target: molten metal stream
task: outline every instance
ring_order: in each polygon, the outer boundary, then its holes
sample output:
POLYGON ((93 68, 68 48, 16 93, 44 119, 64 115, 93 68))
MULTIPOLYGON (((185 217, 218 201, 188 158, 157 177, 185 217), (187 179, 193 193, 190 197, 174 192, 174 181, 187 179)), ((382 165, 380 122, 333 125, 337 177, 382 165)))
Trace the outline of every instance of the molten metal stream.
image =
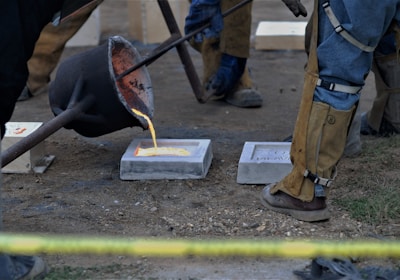
POLYGON ((155 130, 152 122, 148 116, 137 110, 133 108, 131 108, 134 113, 145 118, 148 123, 154 145, 154 148, 157 149, 157 145, 156 138, 155 130))
POLYGON ((181 148, 166 147, 158 148, 156 140, 156 136, 154 127, 152 122, 148 116, 137 110, 133 108, 130 109, 136 114, 145 118, 148 123, 154 145, 154 148, 146 148, 148 149, 139 148, 135 153, 136 156, 155 156, 159 155, 170 156, 189 156, 190 152, 185 149, 181 148))

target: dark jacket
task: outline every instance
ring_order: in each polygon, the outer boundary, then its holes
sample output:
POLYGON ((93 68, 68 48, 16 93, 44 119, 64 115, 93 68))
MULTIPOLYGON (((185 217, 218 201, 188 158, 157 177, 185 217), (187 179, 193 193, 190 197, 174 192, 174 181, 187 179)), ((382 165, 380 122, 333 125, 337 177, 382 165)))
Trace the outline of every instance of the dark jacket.
POLYGON ((0 42, 0 119, 1 137, 3 137, 5 132, 5 124, 10 119, 17 100, 26 83, 28 76, 27 62, 31 56, 36 42, 43 27, 52 20, 54 14, 61 9, 63 0, 0 0, 0 33, 1 37, 0 42))

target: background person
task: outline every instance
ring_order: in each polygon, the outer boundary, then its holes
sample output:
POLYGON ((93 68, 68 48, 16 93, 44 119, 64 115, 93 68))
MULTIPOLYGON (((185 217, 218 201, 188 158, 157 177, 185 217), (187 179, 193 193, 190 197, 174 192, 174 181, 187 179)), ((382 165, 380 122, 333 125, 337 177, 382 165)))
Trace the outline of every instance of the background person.
MULTIPOLYGON (((19 1, 0 1, 0 32, 5 40, 0 40, 0 124, 1 140, 5 133, 5 125, 10 119, 19 96, 26 83, 28 76, 27 62, 32 55, 35 43, 39 36, 42 29, 54 18, 57 25, 61 20, 65 20, 77 13, 79 9, 91 9, 92 5, 96 6, 102 1, 98 0, 70 0, 66 1, 60 0, 23 0, 19 1)), ((0 279, 4 280, 27 279, 32 279, 42 277, 47 273, 47 267, 43 260, 36 256, 20 256, 4 254, 0 254, 0 279)), ((2 218, 0 214, 0 225, 2 228, 2 218)), ((0 209, 2 208, 1 199, 0 201, 0 209)))
MULTIPOLYGON (((203 68, 203 80, 205 101, 212 99, 215 100, 223 100, 232 105, 245 108, 262 107, 263 99, 253 82, 248 68, 246 64, 250 54, 251 16, 252 3, 251 2, 243 6, 231 14, 223 18, 221 14, 241 2, 240 0, 192 0, 190 6, 189 13, 186 18, 185 23, 185 33, 187 34, 206 24, 211 18, 211 26, 195 36, 190 42, 192 46, 202 54, 203 68)), ((306 8, 297 0, 287 0, 283 1, 296 16, 307 16, 306 8)))
MULTIPOLYGON (((382 38, 374 51, 372 65, 371 69, 375 77, 376 96, 369 111, 360 113, 358 109, 350 128, 346 145, 344 152, 344 156, 357 156, 361 151, 361 144, 360 133, 366 135, 389 136, 400 132, 400 66, 396 49, 396 34, 400 30, 393 24, 382 38)), ((307 54, 309 54, 312 29, 311 19, 307 24, 305 38, 305 49, 307 54)))
POLYGON ((278 183, 267 185, 261 193, 261 202, 269 209, 292 216, 297 219, 307 221, 319 221, 329 219, 330 215, 326 202, 328 192, 336 175, 336 165, 343 153, 350 124, 357 107, 360 96, 360 92, 371 69, 375 51, 383 36, 391 31, 391 26, 398 25, 400 19, 399 0, 393 0, 382 2, 370 1, 347 1, 339 0, 325 1, 315 0, 312 37, 310 48, 310 53, 305 76, 302 98, 293 136, 291 151, 292 171, 278 183))
POLYGON ((372 105, 371 109, 367 112, 362 113, 361 118, 361 134, 366 135, 372 135, 387 136, 400 133, 400 67, 395 37, 395 34, 399 34, 400 30, 396 25, 394 25, 382 39, 375 51, 372 69, 375 77, 376 96, 372 105))
POLYGON ((41 32, 38 41, 37 41, 31 58, 29 59, 28 64, 29 77, 25 87, 22 92, 18 100, 21 101, 26 100, 33 96, 42 92, 46 89, 49 82, 51 74, 58 64, 66 44, 80 29, 91 15, 96 6, 88 8, 61 25, 55 26, 51 23, 47 24, 41 32))

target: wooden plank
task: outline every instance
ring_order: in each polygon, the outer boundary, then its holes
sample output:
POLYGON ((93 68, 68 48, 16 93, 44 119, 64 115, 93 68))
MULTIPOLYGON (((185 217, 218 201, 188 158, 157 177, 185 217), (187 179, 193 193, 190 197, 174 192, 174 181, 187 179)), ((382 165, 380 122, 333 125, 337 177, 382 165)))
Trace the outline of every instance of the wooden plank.
POLYGON ((78 31, 66 44, 67 47, 94 46, 96 46, 99 44, 101 32, 100 12, 99 7, 95 9, 87 20, 78 31))
MULTIPOLYGON (((129 32, 132 37, 146 44, 161 43, 170 37, 170 34, 159 6, 156 0, 128 0, 129 18, 129 32)), ((170 0, 169 4, 179 27, 181 32, 183 33, 184 23, 189 7, 189 1, 174 0, 170 0)))
POLYGON ((255 50, 304 50, 304 41, 305 29, 307 22, 299 21, 292 22, 284 21, 263 21, 259 23, 256 31, 255 44, 255 50))
POLYGON ((128 11, 129 19, 129 34, 134 38, 142 42, 143 42, 145 38, 144 29, 144 24, 142 12, 142 0, 128 0, 128 7, 129 13, 128 11))

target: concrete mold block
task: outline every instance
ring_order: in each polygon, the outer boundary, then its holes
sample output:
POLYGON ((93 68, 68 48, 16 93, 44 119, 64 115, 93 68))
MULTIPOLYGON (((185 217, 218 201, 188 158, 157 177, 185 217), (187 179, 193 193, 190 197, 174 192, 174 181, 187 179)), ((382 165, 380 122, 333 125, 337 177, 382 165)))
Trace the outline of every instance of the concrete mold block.
POLYGON ((212 155, 211 141, 207 139, 157 139, 157 143, 158 147, 163 147, 184 148, 190 152, 190 156, 135 156, 135 152, 137 148, 150 148, 154 146, 151 139, 134 139, 128 147, 121 159, 120 170, 120 176, 121 180, 146 180, 169 179, 200 179, 206 176, 212 161, 213 153, 212 155))
POLYGON ((242 184, 264 184, 277 182, 284 178, 292 169, 292 165, 290 159, 290 150, 291 142, 245 142, 239 162, 238 168, 237 183, 242 184))

